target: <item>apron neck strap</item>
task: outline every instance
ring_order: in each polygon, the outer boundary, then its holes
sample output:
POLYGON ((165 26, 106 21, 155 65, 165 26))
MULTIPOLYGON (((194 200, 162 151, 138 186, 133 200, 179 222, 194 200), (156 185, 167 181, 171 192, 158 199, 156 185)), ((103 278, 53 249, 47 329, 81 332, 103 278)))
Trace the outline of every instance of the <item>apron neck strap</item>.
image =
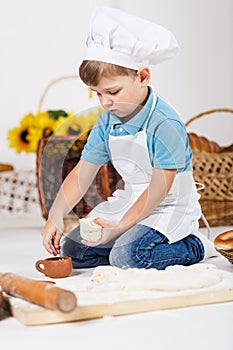
POLYGON ((143 129, 145 131, 146 131, 151 117, 155 108, 157 100, 157 98, 155 94, 153 92, 153 99, 150 111, 149 112, 148 116, 144 124, 143 129))

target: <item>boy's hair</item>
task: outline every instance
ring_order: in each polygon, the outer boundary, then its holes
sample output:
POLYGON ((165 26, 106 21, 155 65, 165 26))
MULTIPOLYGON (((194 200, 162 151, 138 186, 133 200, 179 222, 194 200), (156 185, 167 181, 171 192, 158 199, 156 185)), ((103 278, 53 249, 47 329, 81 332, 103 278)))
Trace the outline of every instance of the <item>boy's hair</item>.
POLYGON ((99 84, 101 77, 110 78, 108 77, 120 75, 125 76, 130 76, 135 77, 137 73, 137 70, 132 69, 108 63, 97 61, 88 60, 84 60, 80 66, 79 69, 79 75, 82 81, 87 85, 97 86, 99 84))

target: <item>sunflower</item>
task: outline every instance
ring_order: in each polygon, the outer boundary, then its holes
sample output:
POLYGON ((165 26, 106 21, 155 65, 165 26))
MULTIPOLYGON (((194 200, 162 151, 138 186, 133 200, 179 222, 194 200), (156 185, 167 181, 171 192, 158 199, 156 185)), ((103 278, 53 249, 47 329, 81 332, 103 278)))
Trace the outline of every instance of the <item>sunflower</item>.
POLYGON ((33 126, 31 127, 41 130, 41 136, 49 136, 53 132, 55 123, 53 119, 49 117, 49 116, 48 112, 44 112, 40 111, 35 116, 33 122, 33 126))
POLYGON ((95 123, 99 114, 104 110, 98 107, 97 109, 89 111, 87 114, 83 114, 75 115, 74 113, 70 113, 67 118, 62 117, 56 122, 54 130, 54 133, 56 136, 69 135, 79 136, 79 138, 85 138, 88 134, 95 123))
POLYGON ((81 131, 81 127, 77 122, 76 124, 75 115, 72 111, 71 113, 69 113, 67 117, 61 117, 55 122, 54 127, 54 135, 58 136, 69 135, 79 135, 79 134, 81 131))
POLYGON ((9 130, 8 134, 9 146, 15 148, 17 153, 25 152, 28 153, 32 152, 36 152, 39 139, 43 136, 48 136, 53 133, 55 121, 48 116, 48 112, 38 112, 38 114, 34 115, 30 113, 23 117, 23 118, 20 122, 20 126, 16 127, 11 130, 9 130))
POLYGON ((34 117, 32 113, 28 113, 30 114, 25 115, 23 119, 21 121, 19 127, 16 127, 8 131, 7 139, 9 140, 9 146, 13 148, 15 148, 17 153, 22 153, 20 152, 25 151, 27 153, 32 152, 31 148, 31 144, 28 137, 29 137, 29 133, 32 126, 34 117))
POLYGON ((49 117, 49 116, 48 112, 42 112, 40 110, 36 116, 34 116, 33 124, 30 130, 29 131, 28 139, 31 145, 31 152, 36 152, 38 143, 41 137, 46 136, 44 137, 49 136, 53 133, 54 129, 55 121, 49 117))
POLYGON ((72 112, 68 113, 62 110, 52 111, 40 111, 35 115, 31 113, 24 116, 20 123, 19 127, 16 127, 8 131, 9 146, 16 149, 17 153, 25 152, 28 153, 37 151, 37 146, 40 138, 48 136, 54 133, 55 136, 74 135, 79 136, 79 138, 85 139, 96 121, 98 116, 104 110, 99 107, 89 111, 88 113, 76 115, 72 112))

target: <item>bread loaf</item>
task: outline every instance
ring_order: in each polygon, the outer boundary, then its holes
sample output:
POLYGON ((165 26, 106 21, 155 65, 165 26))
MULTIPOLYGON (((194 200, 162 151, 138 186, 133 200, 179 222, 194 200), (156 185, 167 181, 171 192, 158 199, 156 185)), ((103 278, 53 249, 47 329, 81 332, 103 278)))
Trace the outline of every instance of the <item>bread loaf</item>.
POLYGON ((190 148, 194 151, 202 151, 212 153, 219 153, 221 149, 221 148, 215 141, 211 141, 206 138, 207 137, 201 136, 196 135, 198 134, 192 133, 188 133, 189 142, 190 148))

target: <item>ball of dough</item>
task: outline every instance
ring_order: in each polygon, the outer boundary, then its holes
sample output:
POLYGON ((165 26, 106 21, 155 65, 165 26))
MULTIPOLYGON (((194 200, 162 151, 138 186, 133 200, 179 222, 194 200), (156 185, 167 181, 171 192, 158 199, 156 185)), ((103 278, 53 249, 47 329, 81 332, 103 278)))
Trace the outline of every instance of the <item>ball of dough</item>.
POLYGON ((102 232, 102 227, 94 222, 94 218, 81 218, 83 219, 79 219, 80 229, 80 234, 83 239, 90 242, 96 242, 101 238, 102 232))

